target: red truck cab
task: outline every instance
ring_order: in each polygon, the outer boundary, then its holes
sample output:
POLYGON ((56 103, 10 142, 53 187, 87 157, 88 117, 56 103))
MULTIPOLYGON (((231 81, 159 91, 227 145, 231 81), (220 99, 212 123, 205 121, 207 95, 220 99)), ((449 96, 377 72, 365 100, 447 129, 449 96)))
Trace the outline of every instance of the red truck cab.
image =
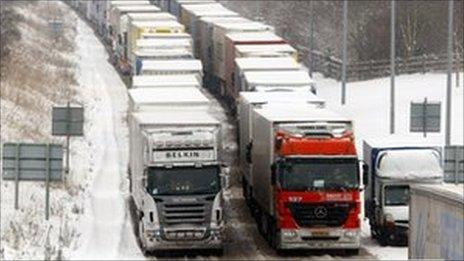
POLYGON ((253 141, 251 148, 252 172, 252 200, 251 205, 260 231, 274 249, 344 249, 351 254, 357 254, 360 245, 361 211, 360 184, 360 168, 350 121, 343 121, 326 109, 311 109, 307 107, 306 111, 290 108, 285 112, 274 109, 257 109, 254 114, 253 141))

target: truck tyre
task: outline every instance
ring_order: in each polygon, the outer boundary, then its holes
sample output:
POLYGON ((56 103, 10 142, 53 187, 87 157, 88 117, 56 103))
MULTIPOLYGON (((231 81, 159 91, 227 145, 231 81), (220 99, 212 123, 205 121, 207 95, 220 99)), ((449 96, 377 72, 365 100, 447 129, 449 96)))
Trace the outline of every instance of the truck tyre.
POLYGON ((377 239, 381 247, 382 246, 387 246, 388 244, 388 238, 386 234, 381 231, 380 231, 377 236, 377 239))
POLYGON ((268 221, 269 227, 268 229, 269 233, 269 243, 272 248, 277 251, 278 250, 277 247, 278 247, 277 242, 277 235, 278 235, 276 226, 276 222, 270 218, 269 219, 269 223, 268 221))
POLYGON ((145 242, 144 237, 144 229, 143 225, 142 218, 139 218, 138 225, 139 229, 138 229, 140 245, 141 252, 142 252, 145 257, 147 255, 147 251, 145 242))
POLYGON ((344 252, 346 256, 355 256, 359 255, 359 249, 345 249, 344 252))

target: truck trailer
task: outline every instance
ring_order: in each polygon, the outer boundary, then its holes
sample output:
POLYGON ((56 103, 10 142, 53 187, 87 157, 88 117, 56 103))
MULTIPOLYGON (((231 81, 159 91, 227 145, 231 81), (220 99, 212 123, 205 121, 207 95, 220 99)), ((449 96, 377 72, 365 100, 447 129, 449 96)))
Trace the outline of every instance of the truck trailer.
POLYGON ((409 195, 409 189, 412 184, 441 184, 443 181, 443 171, 440 147, 436 146, 430 146, 417 143, 415 144, 411 141, 396 141, 385 139, 380 140, 364 140, 363 145, 363 157, 368 169, 367 176, 363 178, 366 186, 365 195, 365 214, 368 218, 371 230, 372 237, 378 240, 381 245, 406 245, 408 240, 409 216, 409 207, 408 203, 409 195))
POLYGON ((241 90, 248 91, 258 91, 262 92, 271 91, 299 91, 316 93, 316 88, 315 83, 306 71, 301 70, 299 71, 250 71, 243 74, 241 86, 241 90))
POLYGON ((189 75, 183 75, 167 75, 145 76, 133 76, 132 81, 132 88, 157 88, 170 87, 174 88, 183 87, 190 87, 201 88, 201 80, 197 76, 193 74, 189 75))
POLYGON ((410 190, 410 223, 408 259, 449 260, 464 260, 464 188, 463 184, 442 184, 438 185, 411 185, 410 190))
POLYGON ((235 72, 229 76, 234 79, 229 83, 228 90, 229 96, 230 94, 232 98, 236 99, 239 91, 244 91, 242 84, 244 82, 244 72, 261 71, 299 71, 302 69, 302 65, 296 62, 295 58, 288 56, 290 57, 264 58, 257 58, 253 57, 243 58, 235 58, 235 72))
MULTIPOLYGON (((243 195, 249 203, 251 198, 251 187, 247 184, 251 184, 251 164, 248 159, 249 156, 248 149, 251 144, 253 130, 252 119, 252 113, 254 109, 263 107, 268 105, 273 106, 279 105, 284 106, 293 106, 296 104, 314 105, 316 107, 323 108, 325 104, 325 101, 311 93, 279 92, 268 92, 264 93, 252 92, 240 92, 240 96, 237 100, 237 113, 239 136, 239 168, 242 174, 243 195)), ((313 109, 310 105, 308 109, 313 109)))
POLYGON ((308 106, 270 106, 253 109, 252 139, 247 148, 250 158, 252 176, 250 187, 251 197, 249 202, 260 232, 273 248, 277 250, 300 249, 343 249, 350 254, 357 254, 360 247, 361 211, 360 190, 360 166, 355 146, 352 121, 323 108, 315 108, 308 106))

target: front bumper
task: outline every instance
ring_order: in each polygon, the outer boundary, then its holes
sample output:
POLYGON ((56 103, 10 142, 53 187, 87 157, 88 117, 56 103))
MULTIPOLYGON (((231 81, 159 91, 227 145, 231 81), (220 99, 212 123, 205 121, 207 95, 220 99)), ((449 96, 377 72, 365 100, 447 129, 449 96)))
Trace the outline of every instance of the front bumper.
POLYGON ((360 233, 359 229, 332 229, 328 230, 304 229, 283 229, 278 235, 278 248, 281 249, 360 249, 360 233))
POLYGON ((146 237, 146 248, 148 251, 169 250, 207 249, 223 249, 224 233, 224 229, 222 228, 220 229, 211 229, 204 231, 205 235, 201 237, 194 237, 196 230, 190 230, 186 229, 180 230, 175 230, 165 231, 157 233, 152 234, 146 237))

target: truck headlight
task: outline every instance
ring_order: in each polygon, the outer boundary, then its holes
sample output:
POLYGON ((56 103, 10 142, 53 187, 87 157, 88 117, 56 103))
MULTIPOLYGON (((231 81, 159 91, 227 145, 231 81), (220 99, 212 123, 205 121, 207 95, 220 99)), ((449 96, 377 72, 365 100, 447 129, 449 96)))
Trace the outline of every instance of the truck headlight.
POLYGON ((357 237, 358 236, 358 232, 356 231, 347 231, 346 233, 345 231, 345 236, 351 238, 357 237))
POLYGON ((143 232, 145 232, 145 236, 149 238, 159 238, 161 234, 160 231, 161 230, 148 230, 148 229, 143 232))
POLYGON ((287 231, 283 231, 282 234, 284 238, 292 239, 297 237, 297 233, 295 231, 291 230, 285 230, 287 231))
POLYGON ((385 226, 392 227, 396 226, 395 225, 395 220, 393 216, 394 215, 389 214, 385 214, 384 218, 385 224, 385 226))

